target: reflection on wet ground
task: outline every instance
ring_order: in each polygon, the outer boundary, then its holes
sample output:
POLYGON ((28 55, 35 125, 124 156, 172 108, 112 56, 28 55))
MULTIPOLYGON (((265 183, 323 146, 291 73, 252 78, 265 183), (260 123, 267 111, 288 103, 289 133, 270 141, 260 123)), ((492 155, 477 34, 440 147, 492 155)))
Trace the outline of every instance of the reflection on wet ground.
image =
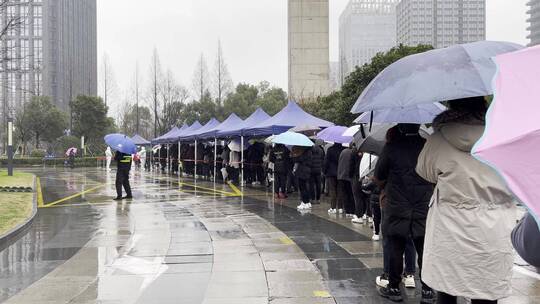
MULTIPOLYGON (((233 187, 151 173, 134 172, 132 179, 135 200, 116 203, 111 200, 114 195, 114 174, 97 169, 80 169, 72 171, 48 169, 35 171, 41 178, 45 208, 41 208, 33 226, 25 236, 0 253, 0 302, 13 303, 236 303, 281 303, 388 303, 377 295, 373 279, 382 272, 382 251, 379 243, 370 241, 371 232, 367 225, 354 226, 346 219, 326 214, 326 204, 315 207, 311 214, 295 211, 295 199, 287 202, 274 201, 264 188, 245 188, 243 196, 233 187)), ((514 278, 514 296, 501 303, 540 303, 540 276, 527 268, 516 266, 514 278)), ((408 303, 418 303, 418 290, 405 290, 408 303)))

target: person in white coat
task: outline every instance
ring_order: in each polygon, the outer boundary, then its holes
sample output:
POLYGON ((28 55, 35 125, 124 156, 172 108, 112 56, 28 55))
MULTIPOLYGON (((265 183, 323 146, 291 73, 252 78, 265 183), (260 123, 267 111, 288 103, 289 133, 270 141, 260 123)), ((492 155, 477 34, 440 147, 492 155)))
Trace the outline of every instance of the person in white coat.
POLYGON ((423 260, 422 280, 439 293, 438 304, 457 304, 457 296, 471 299, 471 304, 493 304, 510 295, 513 261, 512 246, 510 236, 516 220, 516 205, 514 200, 501 177, 490 167, 474 158, 471 154, 472 147, 481 137, 485 128, 485 115, 488 105, 483 97, 449 101, 449 110, 438 116, 434 122, 435 133, 429 137, 419 157, 416 170, 419 175, 436 186, 431 202, 427 218, 423 260))
POLYGON ((140 161, 141 167, 144 171, 144 168, 146 168, 146 150, 144 145, 138 153, 140 161))
POLYGON ((106 152, 105 150, 106 162, 106 167, 107 171, 111 171, 110 167, 113 155, 110 147, 107 147, 106 152))

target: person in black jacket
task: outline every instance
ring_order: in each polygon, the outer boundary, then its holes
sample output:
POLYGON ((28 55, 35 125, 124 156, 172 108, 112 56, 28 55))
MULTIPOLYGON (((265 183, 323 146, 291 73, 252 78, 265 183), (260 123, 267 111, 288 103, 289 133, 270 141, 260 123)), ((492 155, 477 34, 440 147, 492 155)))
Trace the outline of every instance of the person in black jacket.
POLYGON ((319 144, 315 144, 311 150, 312 157, 311 162, 311 168, 310 187, 311 199, 313 202, 313 204, 319 204, 321 196, 322 176, 322 169, 324 161, 324 151, 319 144))
POLYGON ((293 169, 293 174, 297 179, 301 198, 301 202, 297 209, 300 210, 307 210, 312 208, 310 200, 311 195, 310 192, 309 183, 311 175, 311 162, 312 156, 311 149, 303 147, 293 147, 292 154, 292 160, 294 164, 293 169))
POLYGON ((540 231, 538 225, 533 216, 529 213, 527 213, 514 229, 512 233, 512 243, 517 252, 526 262, 540 270, 540 231))
POLYGON ((247 166, 250 170, 248 176, 247 182, 255 185, 259 185, 263 183, 265 177, 264 174, 263 159, 265 150, 264 143, 256 142, 248 148, 247 158, 248 162, 247 166))
POLYGON ((160 149, 159 150, 159 162, 161 166, 161 172, 164 173, 167 167, 168 161, 169 161, 168 156, 167 149, 165 145, 162 145, 160 149))
POLYGON ((277 144, 270 153, 270 162, 274 163, 275 187, 275 192, 276 198, 285 199, 287 191, 286 187, 287 183, 287 176, 290 170, 290 153, 287 147, 281 144, 277 144))
MULTIPOLYGON (((381 185, 385 185, 386 200, 385 213, 383 221, 383 230, 391 250, 389 261, 389 286, 379 289, 380 295, 393 301, 403 301, 399 287, 403 270, 403 257, 408 237, 412 236, 415 247, 418 254, 418 263, 421 274, 426 221, 429 202, 433 193, 433 186, 418 176, 415 170, 419 155, 426 141, 418 133, 420 126, 412 124, 399 124, 392 137, 385 146, 376 166, 375 173, 375 178, 381 185)), ((422 281, 422 303, 434 303, 434 291, 422 281)))
POLYGON ((342 145, 334 144, 327 151, 325 157, 323 171, 327 184, 330 203, 330 208, 327 213, 333 214, 337 213, 338 209, 343 209, 343 206, 338 198, 337 193, 337 184, 338 186, 337 178, 338 164, 340 155, 343 150, 342 145))
POLYGON ((129 175, 131 167, 132 157, 130 154, 127 154, 117 151, 113 160, 117 161, 117 168, 116 179, 115 186, 116 184, 117 197, 113 200, 132 199, 132 194, 131 189, 129 181, 129 175), (122 197, 122 186, 126 192, 126 197, 122 197))
MULTIPOLYGON (((351 182, 354 175, 354 171, 355 169, 353 164, 354 160, 353 155, 353 149, 348 147, 342 151, 339 158, 337 174, 338 186, 338 200, 340 200, 343 207, 344 207, 345 211, 347 217, 353 217, 355 210, 355 205, 351 182)), ((338 209, 338 213, 342 213, 343 210, 338 209)))

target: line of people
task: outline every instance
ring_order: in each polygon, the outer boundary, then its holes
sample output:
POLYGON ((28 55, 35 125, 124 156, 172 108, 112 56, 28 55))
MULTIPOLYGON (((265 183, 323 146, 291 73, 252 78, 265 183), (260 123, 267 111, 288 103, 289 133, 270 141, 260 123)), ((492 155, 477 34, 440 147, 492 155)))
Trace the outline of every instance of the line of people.
MULTIPOLYGON (((396 302, 403 301, 400 284, 404 283, 405 287, 414 287, 415 259, 418 266, 421 286, 421 304, 456 304, 459 297, 470 299, 472 304, 493 304, 510 295, 513 261, 511 233, 516 223, 517 204, 502 180, 493 169, 477 160, 471 154, 472 148, 484 132, 487 103, 483 97, 449 101, 449 109, 438 116, 433 123, 434 133, 427 140, 420 136, 418 124, 399 124, 388 131, 386 144, 377 162, 372 177, 361 179, 359 165, 363 155, 353 146, 332 145, 324 148, 317 144, 311 148, 274 146, 269 159, 273 163, 276 177, 275 196, 283 200, 293 183, 297 183, 301 200, 298 210, 309 210, 320 198, 320 189, 326 185, 329 196, 330 214, 344 214, 355 223, 362 223, 373 214, 374 240, 379 240, 381 232, 383 236, 384 274, 376 278, 380 295, 396 302), (288 182, 292 174, 294 182, 288 182)), ((531 246, 525 246, 524 237, 532 235, 518 230, 513 239, 521 254, 531 260, 531 246)), ((518 228, 529 227, 538 228, 533 225, 526 226, 527 217, 518 228)))

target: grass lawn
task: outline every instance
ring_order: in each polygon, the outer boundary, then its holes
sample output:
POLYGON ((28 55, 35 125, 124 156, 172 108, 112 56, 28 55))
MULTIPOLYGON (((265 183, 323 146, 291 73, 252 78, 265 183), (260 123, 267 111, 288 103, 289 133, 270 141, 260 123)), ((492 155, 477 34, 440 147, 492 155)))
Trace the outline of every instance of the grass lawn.
POLYGON ((33 187, 33 175, 29 173, 22 172, 18 172, 14 171, 14 176, 10 177, 7 175, 7 171, 0 171, 0 186, 4 187, 8 186, 11 187, 16 186, 29 187, 33 187))
MULTIPOLYGON (((32 214, 33 193, 4 193, 0 192, 0 236, 28 218, 32 214)), ((6 171, 0 171, 0 186, 6 187, 7 186, 11 187, 16 186, 29 187, 33 187, 33 175, 28 173, 18 172, 14 172, 14 177, 8 177, 6 171)))

